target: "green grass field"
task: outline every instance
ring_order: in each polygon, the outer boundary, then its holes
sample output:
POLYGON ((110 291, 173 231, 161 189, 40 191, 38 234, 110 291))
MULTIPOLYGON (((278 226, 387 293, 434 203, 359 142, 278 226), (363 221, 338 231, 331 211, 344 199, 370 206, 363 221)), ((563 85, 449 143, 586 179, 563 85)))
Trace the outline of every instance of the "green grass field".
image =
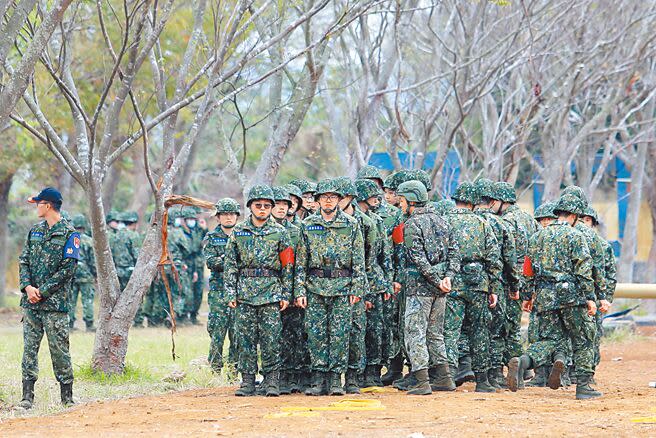
MULTIPOLYGON (((175 337, 177 359, 172 361, 170 331, 163 329, 135 329, 130 332, 126 371, 123 375, 110 377, 91 372, 90 361, 94 340, 94 334, 79 330, 72 332, 70 339, 72 360, 75 374, 74 395, 77 402, 112 399, 190 389, 228 385, 235 375, 234 371, 228 372, 225 368, 221 376, 215 375, 211 372, 206 359, 209 346, 209 337, 204 325, 179 327, 175 337), (182 372, 185 376, 181 381, 174 381, 182 372)), ((21 399, 21 382, 22 328, 19 322, 19 316, 4 314, 5 324, 0 326, 0 420, 13 417, 43 415, 61 411, 59 388, 53 374, 47 343, 44 338, 39 354, 40 374, 35 391, 35 407, 28 412, 13 408, 21 399)))

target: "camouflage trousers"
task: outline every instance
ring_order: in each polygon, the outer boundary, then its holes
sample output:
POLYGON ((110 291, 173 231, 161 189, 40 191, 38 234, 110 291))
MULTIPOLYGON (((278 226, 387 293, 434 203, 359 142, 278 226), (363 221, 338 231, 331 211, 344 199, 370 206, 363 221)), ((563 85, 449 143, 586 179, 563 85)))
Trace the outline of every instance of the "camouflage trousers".
POLYGON ((307 298, 308 304, 306 311, 306 330, 308 337, 308 347, 310 355, 312 371, 342 373, 346 372, 349 360, 349 341, 352 311, 348 296, 336 296, 328 297, 310 293, 307 298))
POLYGON ((191 315, 196 316, 198 313, 202 303, 203 295, 203 288, 204 282, 202 269, 198 274, 198 280, 195 282, 191 282, 192 297, 190 303, 189 310, 188 310, 191 315))
POLYGON ((228 362, 235 365, 237 361, 237 341, 235 338, 235 331, 234 327, 235 317, 235 309, 229 308, 226 303, 225 307, 220 307, 214 311, 210 311, 208 315, 207 330, 210 337, 210 345, 208 357, 208 361, 212 369, 216 371, 221 369, 223 365, 223 352, 226 336, 226 334, 229 340, 229 347, 228 362))
POLYGON ((282 336, 281 345, 282 361, 281 370, 288 372, 305 372, 309 371, 310 359, 307 343, 307 334, 305 330, 305 309, 295 306, 291 306, 281 313, 282 323, 282 336))
POLYGON ((532 311, 529 316, 528 333, 528 340, 529 344, 539 341, 539 315, 536 311, 532 311))
MULTIPOLYGON (((170 317, 170 306, 164 281, 161 277, 161 273, 158 273, 158 277, 155 283, 154 299, 150 310, 149 319, 150 324, 151 317, 155 325, 160 324, 170 317)), ((182 282, 184 274, 180 273, 180 285, 176 281, 171 269, 168 265, 165 269, 165 273, 171 293, 171 297, 173 306, 173 310, 177 320, 184 311, 185 301, 183 290, 185 283, 182 282)))
POLYGON ((458 343, 463 326, 468 327, 468 343, 472 358, 472 371, 477 372, 486 372, 489 368, 490 334, 489 329, 490 315, 486 293, 475 291, 461 291, 447 297, 444 328, 444 333, 448 362, 451 367, 457 368, 459 356, 458 343))
POLYGON ((601 340, 604 334, 602 322, 603 322, 603 315, 599 310, 595 315, 595 322, 596 328, 594 344, 594 363, 596 369, 601 360, 600 350, 601 340))
POLYGON ((238 353, 238 371, 244 374, 256 374, 258 370, 258 343, 261 351, 261 373, 266 375, 273 371, 279 371, 281 364, 281 345, 282 325, 279 307, 279 302, 255 306, 239 302, 235 312, 235 331, 237 335, 238 353))
POLYGON ((389 334, 386 334, 387 328, 384 323, 383 294, 376 294, 368 297, 369 301, 374 306, 366 312, 366 334, 365 338, 366 354, 366 365, 383 365, 387 363, 388 348, 383 343, 389 339, 389 334))
POLYGON ((405 336, 406 348, 413 372, 447 363, 446 348, 444 338, 444 327, 446 296, 421 296, 411 295, 406 297, 405 312, 405 336))
POLYGON ((511 300, 508 295, 510 291, 506 289, 504 291, 504 295, 507 302, 505 307, 506 311, 507 337, 505 341, 504 362, 506 363, 513 357, 519 356, 524 353, 521 339, 521 321, 522 315, 521 300, 511 300))
POLYGON ((507 290, 499 299, 496 307, 490 310, 491 315, 490 338, 490 367, 495 368, 502 367, 509 362, 512 357, 521 356, 523 352, 521 341, 520 325, 516 323, 516 307, 520 312, 519 316, 521 319, 521 308, 518 301, 510 299, 507 290))
POLYGON ((538 316, 539 328, 539 340, 530 345, 526 353, 533 361, 534 367, 549 365, 555 354, 561 354, 566 357, 569 355, 568 346, 568 341, 571 342, 573 360, 577 376, 591 375, 594 371, 594 342, 596 331, 594 320, 587 313, 586 306, 575 306, 543 312, 538 316))
POLYGON ((73 373, 69 345, 69 315, 65 312, 52 312, 27 309, 23 309, 23 334, 24 348, 22 362, 22 379, 36 381, 39 374, 38 355, 42 339, 45 332, 50 353, 54 374, 57 381, 62 384, 69 384, 73 382, 73 373))
POLYGON ((397 356, 401 351, 399 328, 399 300, 398 296, 393 296, 388 300, 383 302, 383 323, 386 328, 384 334, 388 337, 382 341, 385 351, 383 354, 383 359, 386 365, 392 358, 397 356))
POLYGON ((348 368, 356 370, 359 374, 364 371, 366 364, 366 329, 367 319, 364 301, 362 299, 351 307, 352 312, 351 317, 351 321, 348 344, 348 368))
POLYGON ((74 281, 72 284, 71 289, 69 309, 69 322, 76 322, 76 310, 79 295, 82 304, 83 318, 84 321, 92 324, 94 320, 94 284, 91 282, 80 282, 74 281))
POLYGON ((180 296, 182 301, 180 305, 180 311, 176 310, 176 319, 183 321, 187 318, 187 316, 193 307, 194 293, 192 279, 192 272, 188 269, 183 271, 179 269, 180 285, 180 296))

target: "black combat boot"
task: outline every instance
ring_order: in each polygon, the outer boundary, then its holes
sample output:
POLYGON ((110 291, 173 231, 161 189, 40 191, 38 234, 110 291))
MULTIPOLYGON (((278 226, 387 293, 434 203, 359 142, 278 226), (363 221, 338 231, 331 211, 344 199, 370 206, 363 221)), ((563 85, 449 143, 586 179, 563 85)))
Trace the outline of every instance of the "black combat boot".
POLYGON ((255 374, 242 374, 242 382, 240 387, 235 393, 236 396, 252 396, 256 395, 255 386, 255 374))
POLYGON ((547 383, 550 389, 556 390, 561 387, 561 378, 564 371, 566 367, 565 362, 565 357, 561 355, 556 355, 551 371, 548 377, 547 383))
POLYGON ((416 380, 416 384, 409 388, 407 395, 428 395, 432 394, 432 390, 429 381, 429 373, 428 369, 422 369, 413 373, 416 380))
POLYGON ((345 394, 344 388, 342 386, 341 377, 341 373, 335 372, 330 372, 330 381, 328 391, 329 395, 337 396, 341 396, 345 394))
MULTIPOLYGON (((287 373, 287 384, 289 388, 290 392, 290 394, 301 392, 300 385, 300 373, 294 371, 294 372, 287 373)), ((282 380, 281 383, 281 394, 283 394, 282 389, 282 380)))
POLYGON ((505 378, 503 374, 503 367, 495 367, 488 370, 488 380, 491 386, 498 390, 502 390, 505 385, 505 378))
POLYGON ((73 395, 73 383, 65 384, 61 383, 60 386, 61 401, 62 405, 66 406, 66 407, 70 406, 74 404, 73 395))
POLYGON ((545 366, 535 367, 535 376, 530 382, 526 383, 526 386, 533 387, 545 387, 547 383, 547 367, 545 366))
POLYGON ((365 369, 363 382, 362 387, 370 387, 377 386, 375 379, 377 373, 379 376, 379 371, 377 365, 367 365, 365 369))
POLYGON ((34 401, 34 390, 35 380, 23 380, 23 394, 22 399, 19 404, 20 407, 27 410, 32 408, 34 401))
POLYGON ((399 379, 403 377, 402 370, 403 372, 403 355, 399 354, 391 360, 389 367, 387 369, 386 373, 382 375, 381 380, 383 385, 386 386, 392 385, 394 381, 399 379))
POLYGON ((287 395, 292 393, 291 383, 291 376, 293 373, 284 372, 280 372, 279 389, 280 395, 287 395))
POLYGON ((280 375, 279 371, 273 371, 267 375, 265 391, 265 395, 268 397, 279 397, 280 393, 279 383, 280 375))
POLYGON ((488 379, 488 372, 475 372, 475 379, 476 383, 475 392, 492 393, 496 392, 496 389, 490 383, 488 379))
POLYGON ((405 391, 409 390, 410 387, 416 385, 417 381, 410 365, 408 373, 401 378, 393 382, 393 387, 400 390, 405 391))
POLYGON ((352 369, 348 369, 345 376, 345 381, 344 390, 346 394, 360 394, 360 387, 358 383, 357 375, 357 371, 352 369))
POLYGON ((382 365, 373 365, 374 369, 373 369, 372 373, 373 386, 378 387, 382 387, 384 386, 381 378, 382 365))
POLYGON ((583 400, 601 397, 602 393, 594 389, 590 385, 590 381, 591 375, 578 375, 577 378, 576 395, 576 399, 583 400))
POLYGON ((459 360, 458 370, 454 380, 456 385, 459 386, 466 382, 475 381, 475 375, 471 368, 471 356, 462 356, 459 360))
POLYGON ((429 370, 429 378, 431 389, 434 391, 453 391, 457 388, 450 374, 449 370, 449 366, 446 364, 441 364, 434 367, 429 370))
POLYGON ((310 396, 318 396, 325 395, 325 376, 327 373, 317 371, 313 371, 311 386, 305 390, 305 395, 310 396))
POLYGON ((256 395, 261 396, 265 396, 266 394, 266 390, 268 383, 268 375, 263 375, 263 377, 262 381, 258 384, 256 382, 256 395))
POLYGON ((507 383, 509 389, 513 392, 515 392, 519 389, 524 389, 524 382, 523 378, 525 370, 533 366, 531 358, 525 354, 520 357, 515 357, 511 359, 508 366, 507 383))

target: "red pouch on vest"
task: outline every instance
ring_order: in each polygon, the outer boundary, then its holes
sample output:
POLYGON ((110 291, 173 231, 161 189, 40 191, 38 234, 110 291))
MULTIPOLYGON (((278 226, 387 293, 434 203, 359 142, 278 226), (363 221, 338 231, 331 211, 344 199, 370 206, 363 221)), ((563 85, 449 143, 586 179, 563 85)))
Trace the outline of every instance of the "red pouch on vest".
POLYGON ((283 268, 291 264, 294 264, 295 258, 294 251, 292 247, 288 247, 279 254, 280 260, 283 268))
POLYGON ((404 239, 404 223, 401 223, 394 228, 392 232, 392 239, 395 244, 399 244, 403 243, 404 239))
POLYGON ((534 272, 532 267, 532 263, 529 257, 525 255, 523 266, 523 275, 527 277, 532 277, 534 276, 534 272))

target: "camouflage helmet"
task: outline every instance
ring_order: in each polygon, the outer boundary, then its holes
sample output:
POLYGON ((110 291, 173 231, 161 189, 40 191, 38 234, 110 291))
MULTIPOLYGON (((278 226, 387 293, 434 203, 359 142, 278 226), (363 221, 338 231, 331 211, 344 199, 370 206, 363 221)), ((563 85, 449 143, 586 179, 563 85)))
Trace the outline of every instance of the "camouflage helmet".
POLYGON ((290 184, 292 184, 296 186, 301 190, 302 194, 309 193, 314 193, 316 190, 316 184, 310 181, 301 179, 295 179, 290 182, 290 184))
POLYGON ((554 214, 554 208, 556 204, 555 202, 545 202, 536 209, 534 213, 534 219, 539 220, 545 218, 550 218, 557 219, 557 215, 554 214))
POLYGON ((111 211, 106 214, 105 221, 107 223, 119 220, 119 214, 118 212, 114 210, 109 210, 111 211))
POLYGON ((248 192, 246 206, 249 207, 252 202, 257 199, 270 200, 272 204, 275 204, 275 197, 273 191, 271 187, 267 185, 260 184, 252 186, 248 192))
POLYGON ((579 216, 583 214, 586 206, 582 200, 576 196, 572 194, 566 194, 561 196, 554 207, 554 213, 563 212, 573 214, 579 216))
POLYGON ((490 179, 486 178, 480 178, 475 181, 476 188, 479 198, 483 198, 496 199, 494 196, 494 188, 493 183, 490 179))
POLYGON ((343 196, 341 187, 338 181, 334 179, 322 179, 317 185, 316 190, 314 194, 316 200, 318 200, 319 196, 323 194, 330 193, 337 193, 340 197, 343 196))
POLYGON ((71 217, 68 211, 66 210, 60 210, 60 214, 62 218, 70 222, 71 221, 71 217))
POLYGON ((415 169, 410 171, 409 172, 412 177, 412 179, 419 181, 425 185, 427 191, 431 191, 432 189, 432 185, 430 176, 427 172, 422 169, 415 169))
POLYGON ((168 218, 167 223, 169 226, 174 225, 176 219, 177 219, 181 217, 181 210, 182 209, 173 207, 174 208, 169 208, 168 213, 168 218))
POLYGON ((384 188, 389 189, 395 191, 402 182, 408 181, 413 179, 408 170, 400 170, 390 175, 385 179, 383 184, 384 188))
POLYGON ((335 179, 336 183, 341 190, 342 196, 348 196, 357 197, 358 192, 356 187, 352 180, 346 176, 342 176, 335 179))
POLYGON ((286 201, 291 207, 291 198, 289 193, 284 186, 276 186, 271 188, 273 189, 272 190, 274 195, 274 199, 276 202, 279 201, 286 201))
POLYGON ((598 215, 596 211, 592 207, 588 206, 584 209, 584 213, 580 216, 588 216, 592 218, 593 222, 595 225, 599 223, 598 215))
POLYGON ((295 185, 290 183, 283 186, 284 188, 290 196, 294 196, 298 198, 299 202, 301 202, 302 197, 303 193, 299 187, 295 185))
POLYGON ((400 184, 396 190, 397 196, 404 197, 406 201, 411 202, 424 203, 428 201, 428 194, 425 185, 421 181, 415 180, 409 180, 411 181, 406 181, 400 184))
POLYGON ((356 179, 376 179, 383 183, 383 179, 382 175, 377 167, 370 165, 365 165, 357 171, 356 179))
POLYGON ((581 187, 575 185, 572 185, 568 186, 561 192, 561 196, 566 194, 573 195, 577 197, 584 203, 586 208, 587 208, 588 204, 588 200, 586 195, 584 191, 581 187))
POLYGON ((441 199, 441 200, 434 202, 433 205, 435 211, 438 215, 442 216, 449 213, 451 211, 455 208, 455 203, 451 200, 445 199, 441 199))
POLYGON ((240 213, 240 204, 235 200, 231 198, 221 198, 215 205, 215 214, 228 213, 236 213, 239 217, 240 213))
POLYGON ((182 208, 180 215, 180 217, 187 219, 188 218, 195 218, 197 217, 199 212, 195 207, 191 206, 186 206, 182 208))
POLYGON ((495 194, 494 199, 499 200, 506 203, 515 203, 517 199, 516 196, 516 192, 514 188, 509 182, 500 182, 493 183, 493 193, 495 194))
POLYGON ((72 219, 72 225, 76 228, 83 228, 88 229, 89 227, 88 221, 87 221, 86 217, 82 214, 76 214, 72 219))
POLYGON ((139 216, 137 212, 135 211, 128 211, 121 214, 121 220, 126 223, 132 224, 133 223, 137 223, 139 220, 139 216))
POLYGON ((471 204, 475 205, 479 203, 479 199, 476 186, 473 182, 465 181, 458 186, 455 191, 451 196, 452 199, 463 203, 471 204))
POLYGON ((358 201, 363 202, 367 200, 372 197, 381 196, 382 192, 378 185, 371 179, 358 179, 354 182, 358 193, 357 198, 358 201))

